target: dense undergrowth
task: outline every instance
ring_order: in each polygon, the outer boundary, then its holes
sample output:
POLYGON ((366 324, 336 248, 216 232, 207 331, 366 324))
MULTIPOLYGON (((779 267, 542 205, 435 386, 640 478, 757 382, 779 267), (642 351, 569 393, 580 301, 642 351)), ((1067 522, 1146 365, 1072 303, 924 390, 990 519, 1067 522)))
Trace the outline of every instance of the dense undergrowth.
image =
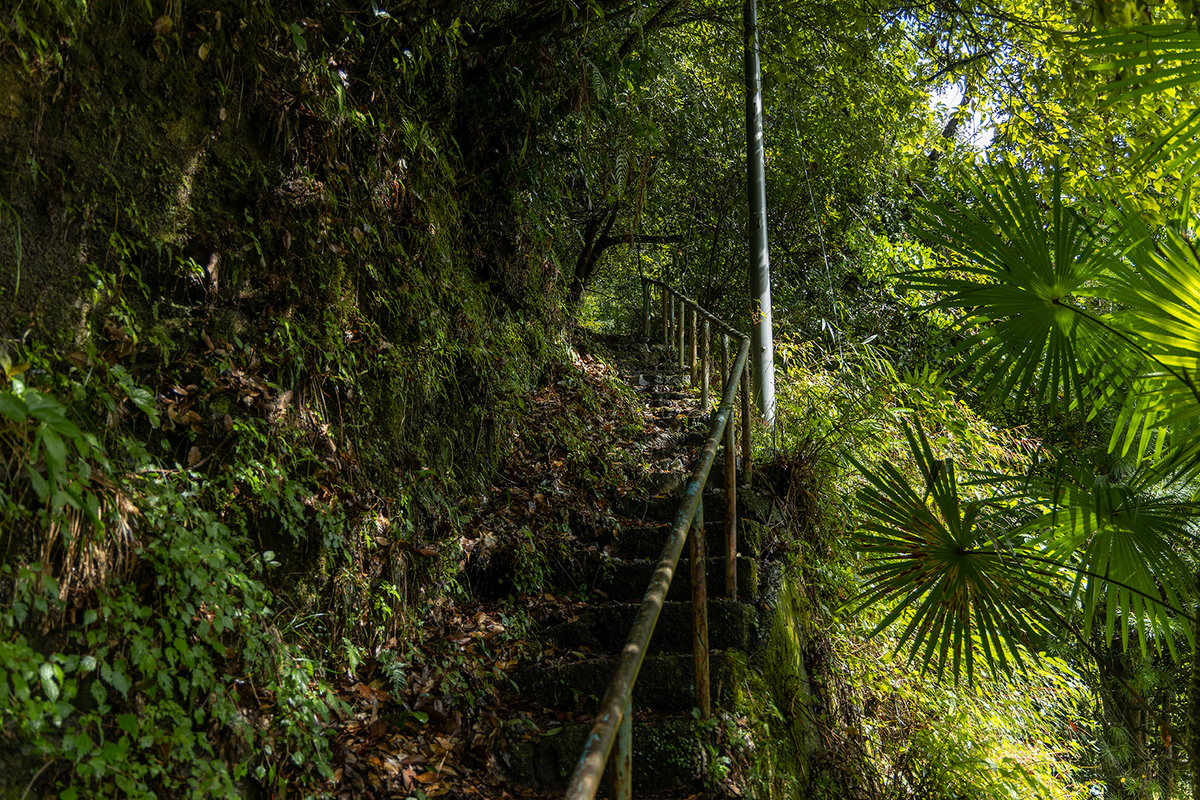
POLYGON ((1077 661, 1047 653, 1017 679, 999 675, 968 682, 939 681, 900 651, 897 633, 874 630, 891 608, 864 604, 861 575, 871 562, 853 544, 861 537, 857 498, 862 479, 853 464, 907 463, 903 423, 920 425, 938 449, 972 468, 987 469, 1027 462, 1036 444, 1026 431, 1004 432, 978 417, 957 395, 953 383, 931 370, 897 373, 891 362, 865 346, 830 352, 809 342, 781 348, 790 365, 778 384, 780 426, 759 444, 760 476, 780 499, 783 512, 770 531, 781 570, 765 624, 767 647, 752 656, 742 677, 728 737, 741 757, 738 767, 760 796, 785 798, 1090 797, 1099 787, 1096 761, 1102 759, 1104 733, 1091 720, 1095 695, 1077 661))
MULTIPOLYGON (((0 11, 0 679, 0 776, 0 795, 199 797, 328 793, 348 715, 390 693, 410 726, 483 702, 505 684, 539 604, 581 604, 597 567, 571 561, 571 530, 615 525, 608 505, 645 465, 626 447, 637 422, 612 382, 580 380, 590 364, 564 342, 571 321, 628 324, 643 273, 669 280, 739 325, 750 320, 741 285, 740 65, 726 57, 741 35, 717 5, 585 3, 172 2, 35 0, 0 11), (509 599, 469 619, 445 609, 480 589, 509 599), (538 597, 547 583, 576 585, 574 597, 538 597), (422 619, 439 625, 422 650, 422 619)), ((1153 730, 1178 704, 1177 672, 1114 650, 1093 631, 1088 659, 1048 638, 1039 668, 1021 681, 932 686, 876 627, 889 611, 856 603, 866 559, 848 544, 857 530, 855 466, 893 465, 915 479, 903 430, 920 429, 938 456, 981 469, 1026 467, 1042 440, 1078 439, 1094 450, 1101 422, 1074 412, 1010 431, 994 426, 1026 418, 1014 403, 988 410, 955 367, 965 360, 952 317, 897 289, 883 273, 935 264, 930 251, 908 240, 914 180, 971 160, 930 112, 914 77, 940 61, 906 44, 919 17, 848 3, 796 5, 764 31, 767 98, 793 117, 770 126, 780 351, 779 427, 756 451, 787 512, 765 539, 777 593, 762 611, 771 645, 744 663, 734 710, 709 725, 711 784, 731 775, 764 797, 1081 797, 1135 783, 1143 797, 1173 784, 1170 725, 1153 730)), ((451 753, 517 734, 498 725, 451 753)))
MULTIPOLYGON (((336 668, 401 637, 414 608, 455 587, 461 554, 439 543, 458 540, 459 500, 513 447, 509 420, 570 355, 561 342, 563 291, 550 222, 560 209, 530 187, 549 160, 527 125, 571 110, 569 104, 513 115, 512 106, 570 96, 576 75, 549 72, 535 88, 519 77, 534 48, 496 44, 445 9, 409 9, 402 19, 377 8, 279 3, 125 4, 42 2, 9 9, 0 20, 0 157, 0 364, 0 520, 5 552, 0 574, 0 765, 9 793, 56 791, 59 796, 228 796, 247 780, 272 793, 312 790, 331 775, 326 728, 342 708, 329 688, 336 668)), ((495 31, 507 30, 503 13, 490 17, 495 31)))

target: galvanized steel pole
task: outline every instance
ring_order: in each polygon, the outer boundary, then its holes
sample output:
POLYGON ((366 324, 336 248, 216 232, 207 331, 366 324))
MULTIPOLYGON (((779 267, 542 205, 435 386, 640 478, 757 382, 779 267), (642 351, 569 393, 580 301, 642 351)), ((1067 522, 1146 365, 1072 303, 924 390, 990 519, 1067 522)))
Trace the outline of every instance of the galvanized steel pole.
POLYGON ((768 428, 773 427, 775 414, 771 293, 766 210, 765 167, 762 114, 761 73, 758 53, 756 0, 744 0, 744 49, 747 156, 747 185, 749 212, 749 267, 752 304, 753 361, 758 372, 754 387, 759 410, 768 428))

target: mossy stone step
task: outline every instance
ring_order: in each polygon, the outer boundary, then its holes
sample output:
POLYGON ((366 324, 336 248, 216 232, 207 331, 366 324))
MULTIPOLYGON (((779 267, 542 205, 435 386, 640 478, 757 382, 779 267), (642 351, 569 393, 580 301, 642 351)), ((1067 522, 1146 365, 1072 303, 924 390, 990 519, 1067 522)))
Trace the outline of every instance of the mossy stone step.
MULTIPOLYGON (((607 594, 610 600, 621 602, 636 602, 640 601, 658 564, 657 557, 629 560, 613 559, 600 570, 603 576, 596 587, 607 594)), ((757 598, 758 578, 757 561, 740 555, 737 560, 737 571, 738 599, 751 603, 757 598)), ((679 601, 691 600, 691 576, 690 559, 682 558, 669 588, 667 599, 679 601)), ((725 555, 707 558, 706 579, 709 597, 724 597, 725 555)))
MULTIPOLYGON (((690 471, 683 473, 683 481, 672 482, 669 488, 655 493, 647 492, 647 496, 622 499, 616 506, 619 512, 629 517, 662 522, 674 521, 682 500, 682 490, 690 476, 690 471)), ((739 519, 748 518, 765 523, 777 520, 779 512, 772 497, 752 489, 746 489, 739 486, 737 493, 737 509, 739 519)), ((726 503, 721 481, 710 472, 704 497, 706 523, 723 520, 726 503)))
MULTIPOLYGON (((737 492, 737 514, 740 519, 748 519, 767 524, 778 522, 780 518, 780 507, 772 496, 753 489, 747 489, 739 485, 737 492)), ((726 495, 722 490, 705 494, 705 512, 707 520, 723 520, 726 506, 726 495)), ((718 488, 722 486, 720 482, 714 483, 714 478, 711 474, 708 483, 709 487, 718 488)))
MULTIPOLYGON (((547 628, 543 633, 558 646, 567 650, 578 650, 585 647, 597 655, 616 654, 623 646, 640 604, 607 604, 593 607, 582 613, 577 620, 547 628)), ((754 639, 755 612, 752 605, 723 599, 708 600, 708 623, 710 648, 747 650, 754 639)), ((667 601, 664 605, 650 643, 649 653, 676 652, 691 652, 693 632, 691 602, 667 601)))
MULTIPOLYGON (((522 697, 552 709, 563 711, 578 710, 589 713, 594 713, 611 680, 616 663, 616 658, 602 658, 559 665, 534 667, 523 672, 517 681, 522 697)), ((693 654, 679 654, 648 655, 640 669, 633 693, 634 711, 651 711, 656 713, 689 714, 695 705, 693 654)), ((737 661, 724 651, 710 652, 710 682, 714 700, 718 705, 732 703, 733 694, 732 681, 738 673, 737 661)))
MULTIPOLYGON (((633 754, 632 759, 635 796, 693 785, 700 779, 704 762, 703 727, 693 719, 668 718, 634 722, 632 729, 633 754)), ((515 743, 506 752, 510 777, 538 791, 563 791, 574 769, 590 731, 591 723, 571 723, 562 727, 557 734, 515 743)))
MULTIPOLYGON (((640 601, 660 556, 668 531, 667 526, 658 525, 640 529, 627 526, 620 535, 580 536, 581 541, 590 543, 591 549, 576 553, 574 560, 546 575, 545 591, 573 593, 582 585, 599 589, 611 600, 631 603, 640 601), (599 552, 599 546, 607 546, 611 556, 607 558, 599 552)), ((469 583, 473 597, 498 599, 518 592, 521 565, 510 561, 495 560, 486 564, 469 564, 463 577, 469 583)), ((724 526, 707 526, 706 543, 711 557, 707 575, 710 596, 722 597, 724 582, 724 526)), ((747 554, 758 539, 747 539, 739 531, 739 598, 746 601, 757 600, 758 566, 747 554)), ((669 593, 669 599, 686 600, 690 598, 689 550, 686 545, 669 593)))
POLYGON ((660 496, 664 498, 673 497, 678 494, 685 484, 688 477, 687 473, 682 470, 658 470, 645 473, 638 481, 639 487, 647 496, 652 497, 660 496))
MULTIPOLYGON (((616 536, 603 541, 613 556, 629 560, 640 559, 657 560, 665 546, 670 529, 667 524, 638 528, 627 526, 616 536)), ((737 549, 740 556, 754 556, 759 553, 765 533, 765 526, 751 520, 739 520, 737 549)), ((707 553, 715 557, 723 557, 726 548, 723 516, 718 518, 708 517, 704 528, 707 553)), ((688 546, 684 545, 683 558, 688 555, 688 546)))

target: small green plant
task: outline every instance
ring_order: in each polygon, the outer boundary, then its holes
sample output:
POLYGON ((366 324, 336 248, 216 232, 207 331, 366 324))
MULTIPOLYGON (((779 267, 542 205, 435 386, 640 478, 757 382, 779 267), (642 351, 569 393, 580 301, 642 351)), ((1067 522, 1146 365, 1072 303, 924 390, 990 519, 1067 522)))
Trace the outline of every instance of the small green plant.
POLYGON ((513 572, 513 587, 519 595, 528 595, 541 593, 546 585, 550 572, 549 558, 544 548, 540 546, 536 536, 528 527, 518 531, 515 552, 515 568, 513 572))

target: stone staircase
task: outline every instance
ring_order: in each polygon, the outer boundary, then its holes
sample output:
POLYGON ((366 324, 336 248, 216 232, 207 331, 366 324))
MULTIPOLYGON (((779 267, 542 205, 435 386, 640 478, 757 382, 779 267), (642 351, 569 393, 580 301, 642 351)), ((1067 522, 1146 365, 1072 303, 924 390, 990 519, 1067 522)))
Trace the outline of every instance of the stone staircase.
MULTIPOLYGON (((540 796, 563 789, 582 750, 597 705, 613 673, 616 656, 624 642, 679 507, 683 486, 708 432, 709 421, 667 349, 617 340, 608 342, 629 382, 641 394, 660 426, 651 436, 653 461, 665 462, 674 453, 673 469, 648 473, 639 491, 629 494, 615 510, 622 523, 616 532, 574 531, 580 549, 602 554, 590 592, 596 599, 569 619, 546 624, 539 633, 557 655, 521 672, 517 680, 521 701, 583 721, 566 723, 552 734, 514 744, 505 758, 514 781, 540 796)), ((633 727, 635 796, 694 796, 709 783, 707 796, 723 796, 711 784, 704 741, 713 728, 696 720, 693 682, 690 565, 686 546, 633 693, 634 723, 633 727)), ((765 526, 773 511, 771 498, 739 487, 738 598, 723 598, 725 572, 723 458, 718 458, 703 498, 706 519, 708 611, 714 713, 730 701, 736 677, 758 642, 756 601, 760 598, 758 559, 765 526)), ((718 398, 719 380, 714 381, 713 397, 718 398)))

